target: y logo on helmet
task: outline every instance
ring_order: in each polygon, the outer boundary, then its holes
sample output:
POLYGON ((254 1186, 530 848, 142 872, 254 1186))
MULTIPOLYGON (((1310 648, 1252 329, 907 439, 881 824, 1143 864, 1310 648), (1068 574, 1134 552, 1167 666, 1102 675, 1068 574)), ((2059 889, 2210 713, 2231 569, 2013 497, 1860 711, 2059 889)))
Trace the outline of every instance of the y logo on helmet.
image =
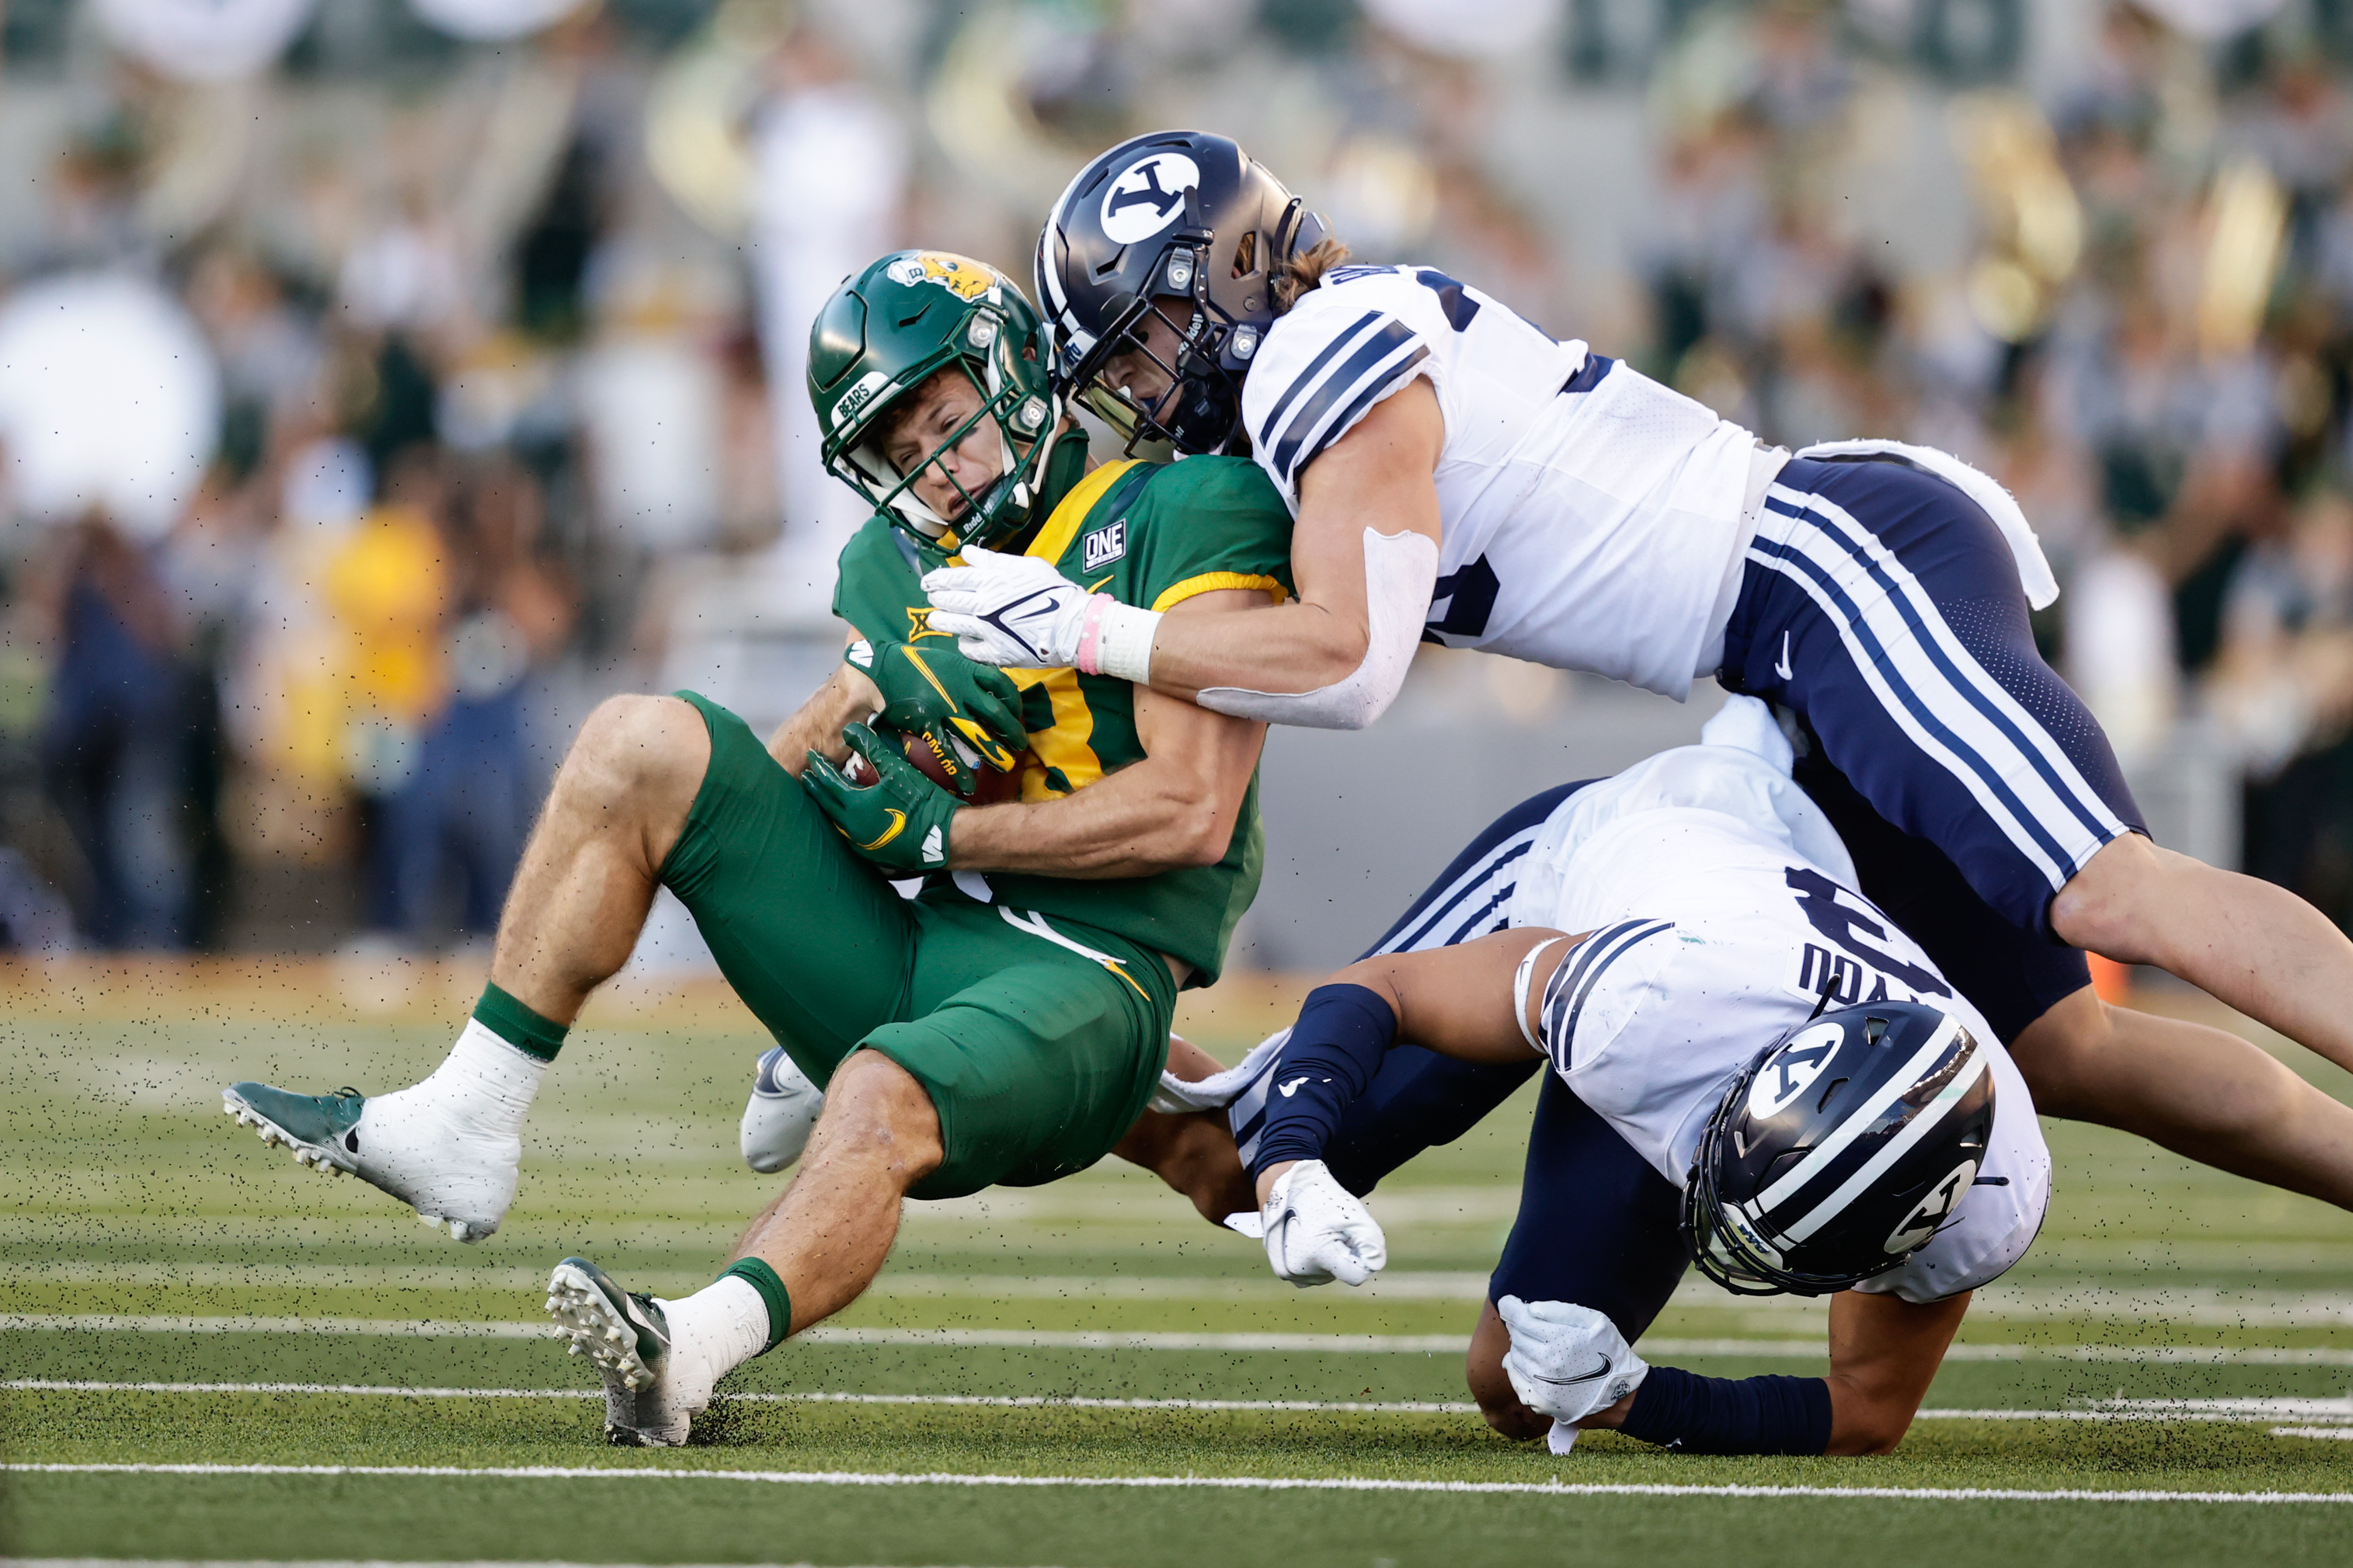
POLYGON ((1112 242, 1124 246, 1137 243, 1161 232, 1176 222, 1183 208, 1183 192, 1199 185, 1199 168, 1190 157, 1178 152, 1155 153, 1129 166, 1111 182, 1103 198, 1100 225, 1112 242))
POLYGON ((1926 1244, 1948 1219, 1963 1195, 1969 1191, 1978 1169, 1978 1162, 1972 1160, 1965 1162, 1941 1181, 1933 1184, 1922 1200, 1883 1244, 1883 1251, 1892 1257, 1905 1254, 1926 1244))
POLYGON ((1750 1086, 1746 1109, 1751 1119, 1761 1120, 1774 1116, 1799 1099, 1822 1073, 1844 1037, 1843 1026, 1826 1022, 1806 1029, 1782 1047, 1761 1068, 1750 1086))
POLYGON ((936 283, 968 303, 978 300, 997 287, 997 274, 981 263, 944 252, 924 251, 900 258, 886 268, 886 276, 909 288, 929 281, 936 283))

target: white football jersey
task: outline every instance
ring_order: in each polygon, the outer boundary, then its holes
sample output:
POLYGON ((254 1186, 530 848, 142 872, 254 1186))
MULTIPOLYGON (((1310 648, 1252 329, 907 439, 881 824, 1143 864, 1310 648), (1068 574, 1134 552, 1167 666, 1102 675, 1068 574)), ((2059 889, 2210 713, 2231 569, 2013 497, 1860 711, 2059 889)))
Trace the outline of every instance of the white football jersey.
POLYGON ((1705 1124, 1733 1077, 1810 1015, 1828 988, 1833 1006, 1879 999, 1924 1001, 1954 1013, 1991 1051, 1997 1120, 1978 1179, 1945 1230, 1899 1268, 1859 1287, 1925 1302, 1983 1285, 2013 1265, 2035 1237, 2048 1202, 2051 1166, 2027 1086, 1983 1017, 1946 982, 1922 950, 1852 888, 1852 868, 1836 837, 1784 773, 1754 752, 1725 744, 1672 750, 1569 797, 1548 820, 1529 851, 1510 907, 1511 924, 1593 933, 1573 956, 1571 1002, 1546 1047, 1563 1080, 1668 1180, 1682 1187, 1705 1124))
POLYGON ((1446 646, 1482 648, 1559 668, 1594 671, 1681 700, 1719 643, 1738 584, 1755 438, 1746 430, 1622 363, 1591 354, 1583 341, 1558 342, 1484 293, 1426 268, 1336 268, 1270 328, 1245 379, 1240 409, 1257 459, 1295 511, 1298 479, 1310 461, 1384 399, 1422 375, 1431 380, 1445 420, 1445 440, 1434 476, 1442 520, 1438 583, 1425 636, 1446 646))

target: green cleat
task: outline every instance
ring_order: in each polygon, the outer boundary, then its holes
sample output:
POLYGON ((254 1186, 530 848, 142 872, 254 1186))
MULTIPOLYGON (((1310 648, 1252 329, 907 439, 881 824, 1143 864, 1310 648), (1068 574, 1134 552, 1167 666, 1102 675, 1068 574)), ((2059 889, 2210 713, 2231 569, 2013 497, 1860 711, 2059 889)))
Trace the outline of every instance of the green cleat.
POLYGON ((520 1138, 487 1131, 414 1089, 383 1096, 365 1096, 348 1087, 331 1095, 308 1096, 247 1080, 223 1090, 224 1110, 240 1124, 255 1128, 266 1145, 285 1145, 300 1163, 323 1173, 353 1174, 412 1206, 427 1226, 442 1226, 459 1241, 477 1242, 497 1230, 516 1191, 521 1156, 520 1138))
POLYGON ((661 1386, 670 1358, 670 1332, 661 1304, 648 1294, 626 1292, 594 1262, 573 1257, 556 1265, 550 1280, 545 1308, 569 1340, 569 1353, 587 1357, 603 1376, 607 1398, 606 1437, 614 1446, 678 1446, 685 1443, 692 1415, 708 1404, 707 1389, 701 1403, 689 1409, 673 1404, 661 1386))
POLYGON ((357 1089, 346 1088, 329 1095, 301 1096, 258 1082, 244 1081, 223 1090, 224 1110, 241 1124, 255 1127, 266 1146, 282 1144, 290 1150, 298 1163, 317 1169, 322 1175, 356 1173, 357 1131, 365 1099, 357 1089))

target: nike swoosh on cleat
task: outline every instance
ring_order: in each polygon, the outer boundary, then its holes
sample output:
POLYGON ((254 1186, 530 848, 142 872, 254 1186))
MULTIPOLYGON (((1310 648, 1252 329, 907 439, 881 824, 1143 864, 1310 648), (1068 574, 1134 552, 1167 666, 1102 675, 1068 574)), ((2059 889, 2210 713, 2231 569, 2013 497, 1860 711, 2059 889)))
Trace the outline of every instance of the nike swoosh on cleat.
POLYGON ((1599 1379, 1608 1375, 1611 1369, 1611 1364, 1607 1357, 1601 1357, 1597 1370, 1588 1373, 1567 1378, 1549 1378, 1537 1373, 1535 1381, 1557 1386, 1564 1386, 1599 1379))

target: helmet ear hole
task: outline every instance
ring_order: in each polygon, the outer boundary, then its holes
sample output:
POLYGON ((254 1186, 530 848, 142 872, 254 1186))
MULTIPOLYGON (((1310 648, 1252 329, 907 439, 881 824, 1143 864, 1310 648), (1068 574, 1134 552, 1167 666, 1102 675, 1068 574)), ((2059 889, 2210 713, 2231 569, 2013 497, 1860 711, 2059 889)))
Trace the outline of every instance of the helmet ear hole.
POLYGON ((1240 237, 1230 275, 1237 279, 1250 275, 1257 270, 1258 233, 1254 230, 1247 230, 1240 237))

